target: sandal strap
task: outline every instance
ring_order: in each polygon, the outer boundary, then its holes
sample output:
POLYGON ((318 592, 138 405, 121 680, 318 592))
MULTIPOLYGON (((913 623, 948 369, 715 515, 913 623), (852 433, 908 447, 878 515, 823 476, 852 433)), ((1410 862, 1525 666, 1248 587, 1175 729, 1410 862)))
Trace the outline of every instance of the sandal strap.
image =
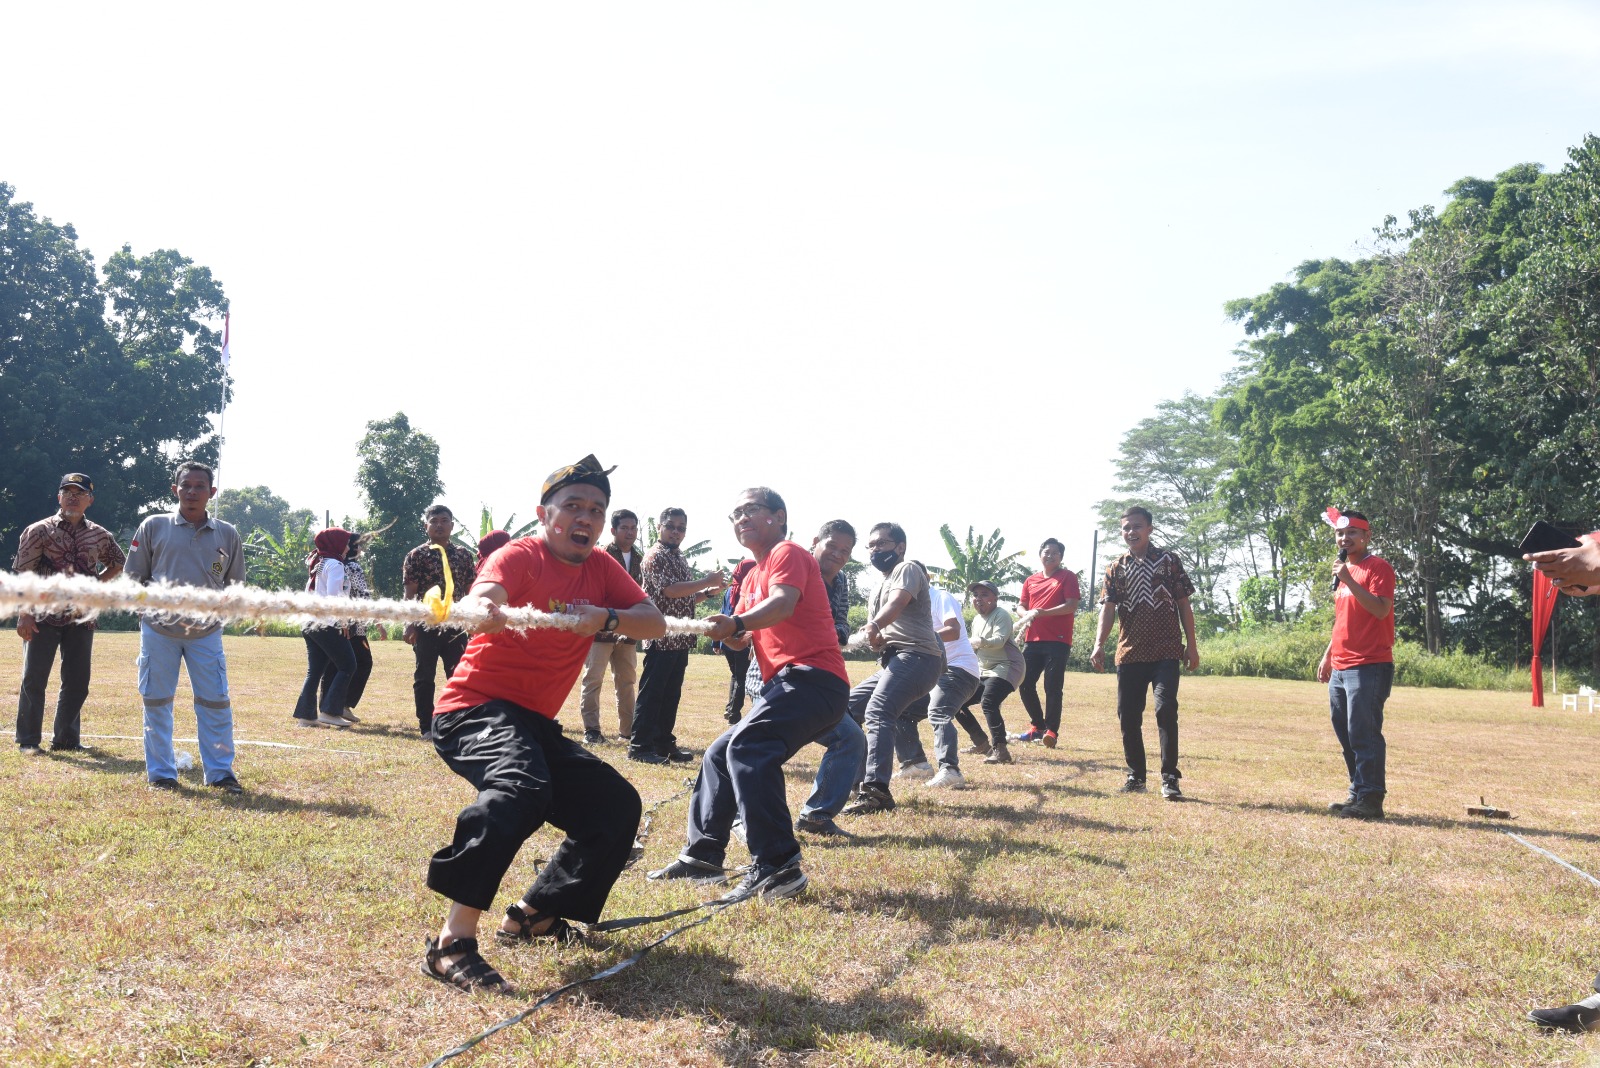
POLYGON ((505 940, 518 941, 550 940, 562 945, 582 941, 580 933, 563 918, 537 909, 531 910, 525 909, 515 901, 506 907, 506 916, 519 923, 519 930, 514 934, 498 932, 505 940), (552 921, 549 927, 541 932, 533 933, 531 928, 546 918, 552 921))
POLYGON ((500 987, 505 985, 505 981, 498 971, 481 956, 476 938, 462 938, 443 946, 437 945, 432 939, 428 939, 426 955, 427 965, 436 977, 466 991, 481 987, 500 987), (444 958, 453 956, 460 957, 454 963, 447 963, 445 972, 439 972, 435 965, 444 962, 444 958))

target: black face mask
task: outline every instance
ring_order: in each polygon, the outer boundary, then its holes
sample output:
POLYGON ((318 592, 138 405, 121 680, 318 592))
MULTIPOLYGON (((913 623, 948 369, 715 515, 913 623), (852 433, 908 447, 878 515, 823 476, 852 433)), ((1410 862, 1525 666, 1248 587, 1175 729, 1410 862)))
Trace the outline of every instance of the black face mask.
POLYGON ((886 574, 892 571, 899 559, 898 554, 893 550, 881 550, 870 553, 870 561, 875 569, 886 574))

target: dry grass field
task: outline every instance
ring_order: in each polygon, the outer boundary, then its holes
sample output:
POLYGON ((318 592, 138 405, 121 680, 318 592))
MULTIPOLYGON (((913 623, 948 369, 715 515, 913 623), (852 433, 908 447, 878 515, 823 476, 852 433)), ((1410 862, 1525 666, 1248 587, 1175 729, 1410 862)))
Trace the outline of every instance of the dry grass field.
MULTIPOLYGON (((1528 708, 1526 695, 1399 689, 1389 704, 1389 822, 1371 826, 1329 818, 1324 804, 1343 795, 1344 770, 1327 722, 1325 689, 1311 683, 1185 678, 1181 714, 1187 803, 1123 794, 1110 677, 1070 674, 1062 748, 1018 747, 1015 767, 967 766, 972 789, 954 794, 898 789, 898 812, 851 821, 858 842, 806 841, 811 892, 795 901, 739 906, 672 940, 620 975, 580 990, 491 1038, 451 1065, 1311 1065, 1556 1065, 1591 1061, 1593 1040, 1538 1034, 1523 1012, 1582 996, 1600 960, 1599 890, 1463 811, 1481 795, 1516 814, 1512 829, 1588 871, 1600 874, 1600 797, 1594 787, 1597 717, 1528 708)), ((414 735, 407 646, 376 643, 377 669, 355 730, 296 730, 288 719, 305 661, 300 641, 228 638, 238 737, 314 748, 238 747, 242 799, 203 788, 192 771, 177 796, 145 789, 132 634, 100 634, 86 727, 93 753, 23 758, 8 744, 0 753, 0 1061, 7 1065, 422 1065, 552 988, 618 962, 662 929, 636 928, 563 950, 492 947, 487 954, 520 989, 519 997, 465 996, 417 974, 423 936, 436 928, 443 904, 422 886, 423 867, 470 793, 414 735)), ((607 915, 653 913, 695 902, 704 892, 644 880, 682 845, 682 800, 661 808, 643 866, 623 874, 607 915)), ((679 735, 698 750, 721 728, 724 662, 692 657, 679 735)), ((615 743, 604 748, 651 802, 680 792, 684 770, 627 764, 615 743)), ((504 895, 509 901, 556 839, 546 830, 530 841, 504 895)), ((820 752, 808 747, 788 769, 791 805, 803 798, 820 752)), ((0 674, 0 690, 14 693, 21 658, 14 645, 0 674)), ((181 686, 178 736, 194 737, 181 686)))

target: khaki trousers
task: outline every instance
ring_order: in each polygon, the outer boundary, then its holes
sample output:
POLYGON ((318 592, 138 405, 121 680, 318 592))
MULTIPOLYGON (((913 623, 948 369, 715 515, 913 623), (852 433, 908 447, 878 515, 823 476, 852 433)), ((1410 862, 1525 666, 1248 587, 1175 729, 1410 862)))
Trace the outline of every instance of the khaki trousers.
POLYGON ((600 730, 600 693, 607 666, 611 669, 618 713, 618 734, 625 739, 631 735, 635 708, 637 673, 636 658, 637 644, 628 642, 605 642, 595 641, 588 655, 581 679, 580 715, 585 730, 600 730))

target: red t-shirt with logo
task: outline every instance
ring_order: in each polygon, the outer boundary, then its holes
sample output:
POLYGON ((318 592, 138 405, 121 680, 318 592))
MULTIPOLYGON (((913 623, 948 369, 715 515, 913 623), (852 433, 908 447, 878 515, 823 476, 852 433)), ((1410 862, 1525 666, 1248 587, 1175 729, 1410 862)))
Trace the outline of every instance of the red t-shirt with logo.
MULTIPOLYGON (((554 719, 570 692, 592 647, 593 637, 553 628, 474 635, 436 703, 436 715, 500 699, 554 719)), ((594 605, 622 610, 650 599, 611 555, 602 551, 592 552, 581 565, 559 561, 540 537, 525 537, 512 542, 493 553, 477 573, 477 581, 497 583, 507 591, 507 605, 559 614, 569 605, 594 605)))
MULTIPOLYGON (((1333 670, 1342 670, 1368 664, 1393 662, 1394 618, 1392 610, 1381 620, 1363 607, 1345 583, 1341 582, 1335 598, 1335 619, 1331 643, 1331 666, 1333 670)), ((1380 557, 1370 554, 1359 562, 1349 562, 1347 566, 1353 580, 1373 596, 1394 598, 1397 575, 1391 565, 1380 557)))
MULTIPOLYGON (((1076 574, 1062 566, 1050 577, 1041 572, 1029 576, 1023 583, 1020 601, 1023 610, 1053 608, 1080 597, 1080 588, 1076 574)), ((1035 618, 1027 627, 1026 642, 1051 641, 1072 644, 1073 638, 1075 611, 1061 615, 1035 618)))
POLYGON ((766 599, 773 588, 780 585, 794 587, 800 591, 800 599, 793 614, 778 625, 751 631, 752 641, 763 679, 769 680, 780 670, 791 663, 829 671, 848 684, 849 678, 837 641, 828 593, 813 554, 793 541, 779 542, 744 578, 740 587, 739 613, 747 611, 766 599))

